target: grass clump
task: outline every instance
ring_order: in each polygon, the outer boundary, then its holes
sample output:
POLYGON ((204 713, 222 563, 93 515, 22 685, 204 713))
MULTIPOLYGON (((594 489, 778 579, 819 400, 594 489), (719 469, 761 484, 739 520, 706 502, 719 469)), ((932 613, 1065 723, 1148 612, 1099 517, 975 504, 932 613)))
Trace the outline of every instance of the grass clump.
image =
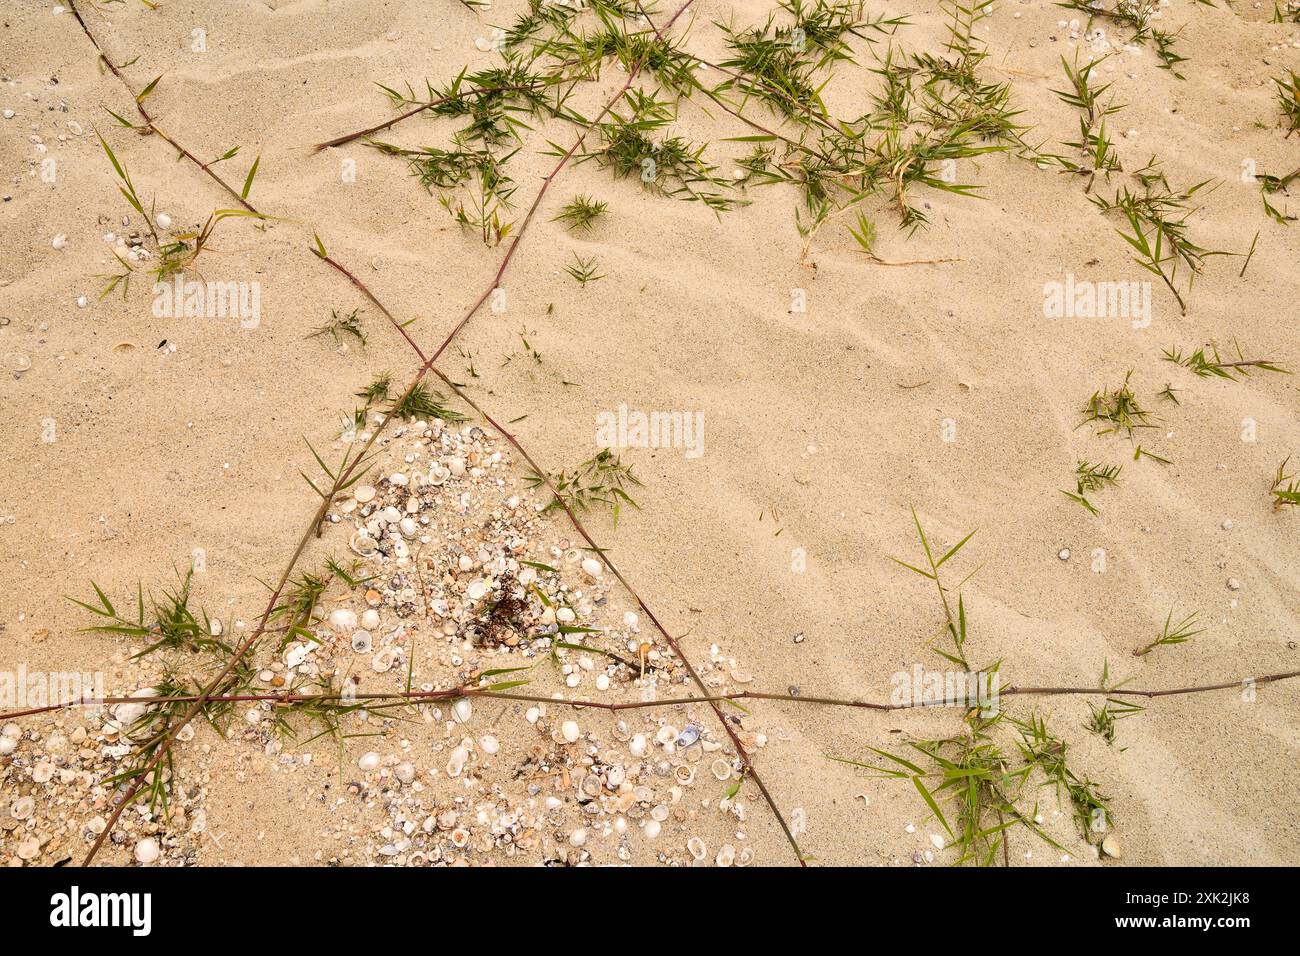
POLYGON ((578 195, 574 199, 564 206, 558 215, 554 217, 552 221, 562 222, 571 232, 590 231, 593 222, 605 213, 608 207, 608 202, 595 200, 585 195, 578 195))
POLYGON ((1162 356, 1164 360, 1188 369, 1200 377, 1217 377, 1235 381, 1237 375, 1248 376, 1251 368, 1283 374, 1291 373, 1268 359, 1247 360, 1239 344, 1234 340, 1234 348, 1238 356, 1236 360, 1226 361, 1221 356, 1217 344, 1213 342, 1185 354, 1181 348, 1174 346, 1163 350, 1162 356))
POLYGON ((1092 422, 1101 425, 1098 435, 1124 432, 1131 440, 1136 429, 1157 427, 1149 419, 1149 412, 1141 406, 1130 385, 1131 369, 1125 376, 1123 383, 1114 389, 1104 388, 1093 393, 1082 411, 1084 418, 1080 425, 1092 422))
POLYGON ((1193 611, 1176 623, 1172 621, 1173 608, 1171 609, 1160 633, 1152 642, 1134 651, 1134 656, 1145 656, 1158 647, 1172 646, 1186 642, 1196 635, 1202 633, 1204 629, 1196 627, 1199 612, 1193 611))
MULTIPOLYGON (((639 506, 629 493, 629 488, 643 484, 634 474, 632 466, 624 464, 619 457, 606 448, 573 470, 556 472, 550 479, 554 496, 543 511, 557 510, 566 507, 571 510, 585 512, 601 507, 610 511, 616 529, 623 505, 639 506)), ((547 487, 547 480, 536 472, 524 477, 531 488, 547 487)))
POLYGON ((336 345, 340 345, 350 338, 363 347, 367 344, 367 339, 360 322, 360 309, 354 309, 346 315, 340 315, 339 311, 332 309, 330 322, 316 328, 305 337, 310 338, 316 338, 328 335, 336 345))
POLYGON ((1295 474, 1287 474, 1286 469, 1290 455, 1279 463, 1272 483, 1270 487, 1270 494, 1273 498, 1275 511, 1287 506, 1294 507, 1300 505, 1300 481, 1295 474))
POLYGON ((1100 514, 1087 497, 1089 493, 1116 486, 1123 466, 1095 464, 1080 459, 1077 463, 1075 472, 1076 492, 1062 490, 1062 494, 1081 505, 1094 515, 1100 514))

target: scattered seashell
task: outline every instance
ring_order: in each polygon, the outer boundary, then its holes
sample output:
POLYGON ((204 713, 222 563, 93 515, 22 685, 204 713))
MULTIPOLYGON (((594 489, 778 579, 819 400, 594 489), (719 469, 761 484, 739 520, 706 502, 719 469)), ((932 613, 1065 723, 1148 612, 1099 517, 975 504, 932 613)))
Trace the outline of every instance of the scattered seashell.
POLYGON ((471 581, 466 590, 467 597, 472 601, 479 601, 487 594, 488 588, 487 584, 481 579, 476 579, 471 581))
POLYGON ((364 772, 370 772, 378 768, 380 761, 380 757, 377 752, 371 751, 362 755, 358 762, 358 767, 364 772))
POLYGON ((160 855, 160 848, 158 842, 152 838, 144 838, 137 843, 134 849, 134 857, 141 864, 148 865, 156 862, 160 855))
POLYGON ((604 568, 600 561, 593 558, 585 558, 581 564, 582 570, 589 578, 596 579, 601 577, 604 572, 604 568))
POLYGON ((653 840, 657 838, 661 833, 662 825, 657 821, 651 820, 646 822, 644 829, 644 833, 648 839, 653 840))
POLYGON ((361 485, 356 488, 353 496, 359 503, 364 504, 374 499, 377 490, 372 486, 368 485, 361 485))
POLYGON ((367 630, 373 630, 379 627, 380 621, 380 616, 378 611, 373 608, 369 608, 362 613, 360 620, 361 627, 367 630))
POLYGON ((687 842, 687 848, 693 858, 697 861, 703 860, 707 852, 706 846, 703 840, 698 837, 692 837, 687 842))
POLYGON ((460 776, 469 758, 469 751, 462 745, 453 749, 449 758, 446 768, 447 776, 454 778, 460 776))
POLYGON ((398 657, 398 651, 394 648, 386 648, 374 655, 371 662, 372 670, 381 673, 386 672, 391 669, 398 657))
POLYGON ((472 705, 468 698, 458 698, 453 704, 451 709, 455 720, 459 723, 464 723, 468 721, 472 714, 472 705))
POLYGON ((372 649, 373 644, 371 633, 367 630, 359 629, 352 633, 351 646, 355 653, 369 653, 372 649))
POLYGON ((688 748, 700 739, 700 730, 695 724, 691 724, 684 728, 676 739, 676 745, 680 748, 688 748))
POLYGON ((574 743, 581 737, 581 731, 578 724, 575 721, 569 720, 562 723, 561 728, 561 733, 565 741, 569 743, 574 743))
POLYGON ((338 608, 330 613, 327 620, 330 627, 339 635, 348 635, 357 629, 358 619, 355 611, 343 608, 338 608))
POLYGON ((713 761, 711 765, 711 770, 713 774, 718 780, 723 781, 727 780, 731 777, 733 770, 731 763, 724 759, 720 758, 713 761))
POLYGON ((500 751, 500 744, 497 738, 491 735, 485 735, 480 739, 479 743, 482 750, 489 755, 494 755, 500 751))
POLYGON ((716 865, 720 867, 728 867, 732 866, 736 859, 736 851, 733 845, 725 844, 720 848, 715 860, 716 865))
POLYGON ((1118 859, 1122 857, 1122 845, 1117 833, 1109 833, 1103 840, 1101 846, 1102 852, 1106 855, 1113 858, 1118 859))
POLYGON ((644 757, 647 751, 647 738, 642 734, 636 734, 631 739, 629 743, 628 749, 631 754, 636 757, 644 757))
POLYGON ((377 543, 364 531, 358 531, 352 537, 349 543, 352 550, 359 555, 366 557, 373 555, 378 549, 377 543))

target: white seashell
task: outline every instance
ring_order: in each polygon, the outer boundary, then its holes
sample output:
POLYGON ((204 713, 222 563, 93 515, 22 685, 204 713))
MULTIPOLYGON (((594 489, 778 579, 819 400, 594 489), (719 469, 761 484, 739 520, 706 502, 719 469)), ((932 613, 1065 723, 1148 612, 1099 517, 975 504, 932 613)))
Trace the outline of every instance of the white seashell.
POLYGON ((468 750, 463 746, 457 746, 451 753, 447 764, 446 771, 448 776, 454 778, 460 776, 468 760, 469 756, 468 750))
POLYGON ((155 221, 158 226, 163 229, 169 229, 172 224, 172 219, 167 213, 160 213, 155 217, 155 221))
POLYGON ((645 824, 644 831, 647 838, 654 841, 661 833, 662 826, 658 821, 650 820, 645 824))
POLYGON ((945 842, 942 836, 938 834, 933 833, 929 835, 929 840, 936 850, 943 850, 945 847, 945 842))
POLYGON ((142 864, 146 865, 154 863, 160 857, 160 848, 157 840, 150 838, 144 838, 137 843, 134 849, 134 856, 136 860, 142 864))
POLYGON ((724 759, 720 758, 713 761, 711 765, 711 771, 716 778, 721 781, 725 781, 731 777, 733 769, 731 763, 724 759))
POLYGON ((1118 859, 1122 857, 1122 845, 1117 833, 1109 833, 1103 840, 1101 846, 1102 852, 1106 855, 1113 858, 1118 859))
POLYGON ((704 859, 707 851, 706 845, 702 839, 698 837, 691 837, 687 843, 687 848, 694 859, 698 861, 704 859))
POLYGON ((472 709, 471 702, 466 698, 459 698, 453 704, 451 708, 452 713, 455 719, 459 723, 464 723, 468 721, 472 714, 472 709))
POLYGON ((600 578, 604 572, 604 568, 601 562, 593 558, 587 558, 582 561, 582 572, 592 579, 600 578))
POLYGON ((578 724, 573 720, 563 721, 561 728, 561 733, 565 741, 569 743, 574 743, 581 737, 581 731, 578 724))
POLYGON ((375 487, 368 485, 359 485, 356 489, 353 495, 358 502, 364 504, 374 499, 376 492, 375 487))
POLYGON ((630 753, 637 758, 644 757, 647 751, 647 738, 642 734, 637 734, 632 737, 628 747, 630 753))
POLYGON ((525 714, 525 718, 529 724, 536 724, 541 715, 540 710, 536 707, 530 707, 525 714))
POLYGON ((335 632, 341 635, 349 634, 357 628, 358 620, 355 611, 344 608, 337 608, 328 615, 328 624, 335 632))
POLYGON ((369 653, 372 649, 373 643, 371 634, 368 630, 360 629, 352 633, 351 646, 354 651, 358 653, 369 653))
POLYGON ((380 621, 380 616, 378 611, 372 608, 369 608, 362 613, 360 620, 361 627, 367 630, 373 630, 379 627, 380 621))
POLYGON ((313 649, 313 645, 302 643, 291 645, 285 656, 285 665, 290 668, 295 668, 302 664, 313 649))
MULTIPOLYGON (((148 704, 117 704, 112 711, 114 718, 124 729, 129 727, 144 716, 148 708, 148 704)), ((131 696, 135 698, 148 698, 156 695, 158 689, 150 687, 136 691, 131 696)))
POLYGON ((481 579, 476 579, 467 586, 466 593, 467 597, 472 601, 479 601, 487 594, 488 588, 487 584, 481 579))
POLYGON ((56 250, 61 250, 65 248, 67 243, 66 236, 61 233, 54 236, 51 245, 56 250))
POLYGON ((578 828, 571 833, 569 839, 570 844, 575 847, 581 847, 586 843, 587 837, 587 831, 583 828, 578 828))
POLYGON ((625 720, 620 719, 616 723, 612 735, 615 739, 621 742, 627 742, 630 738, 630 731, 625 720))
POLYGON ((557 609, 555 613, 556 620, 563 624, 572 624, 576 619, 576 615, 572 608, 565 606, 557 609))
POLYGON ((683 765, 678 767, 674 771, 674 775, 678 782, 688 786, 693 783, 695 774, 694 768, 688 765, 683 765))
POLYGON ((639 633, 639 620, 638 616, 635 612, 627 611, 624 615, 623 619, 625 627, 633 633, 639 633))
POLYGON ((430 470, 426 479, 429 484, 435 486, 442 486, 450 475, 450 471, 447 469, 435 464, 430 470))
POLYGON ((22 860, 33 860, 40 854, 40 843, 39 838, 34 835, 30 835, 18 842, 16 849, 18 858, 22 860))
POLYGON ((497 738, 491 735, 484 735, 479 742, 480 746, 484 752, 489 755, 494 755, 500 751, 500 744, 497 738))
POLYGON ((381 673, 386 672, 391 669, 398 656, 397 650, 393 648, 387 648, 374 655, 371 662, 372 670, 381 673))
POLYGON ((408 485, 409 481, 408 477, 403 473, 398 472, 389 476, 388 481, 390 485, 401 487, 404 487, 408 485))
POLYGON ((457 457, 449 460, 447 466, 450 475, 457 477, 462 477, 466 472, 466 463, 464 459, 457 457))
POLYGON ((467 829, 462 828, 458 828, 453 830, 450 836, 451 842, 458 848, 463 848, 469 843, 470 833, 467 829))
POLYGON ((673 743, 679 735, 678 729, 670 725, 663 725, 656 734, 656 741, 661 745, 666 746, 673 743))
POLYGON ((12 803, 10 811, 12 817, 19 820, 27 819, 33 813, 35 806, 34 798, 30 796, 25 796, 19 798, 12 803))
POLYGON ((725 844, 720 848, 715 860, 716 865, 720 867, 730 867, 735 862, 736 856, 735 847, 729 844, 725 844))
POLYGON ((603 673, 598 675, 595 682, 597 689, 601 691, 607 691, 610 685, 610 677, 606 674, 603 673))
POLYGON ((362 755, 358 762, 358 767, 364 772, 369 772, 377 769, 380 763, 380 756, 377 752, 371 751, 362 755))
POLYGON ((349 544, 350 548, 356 553, 364 557, 367 557, 374 554, 377 549, 377 543, 364 531, 358 531, 351 538, 349 544))
POLYGON ((413 764, 404 761, 398 764, 394 769, 394 774, 401 783, 408 784, 414 781, 416 776, 416 770, 413 764))

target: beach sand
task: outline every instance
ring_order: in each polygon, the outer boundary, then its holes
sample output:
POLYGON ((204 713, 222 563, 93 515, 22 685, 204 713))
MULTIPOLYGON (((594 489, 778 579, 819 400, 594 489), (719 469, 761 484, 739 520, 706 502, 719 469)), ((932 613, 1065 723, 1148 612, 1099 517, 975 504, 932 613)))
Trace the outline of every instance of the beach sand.
MULTIPOLYGON (((1242 165, 1280 175, 1300 165, 1300 140, 1282 128, 1273 78, 1300 67, 1300 25, 1271 23, 1265 7, 1212 8, 1179 1, 1162 9, 1187 59, 1175 78, 1148 47, 1118 48, 1096 71, 1125 109, 1108 122, 1126 171, 1158 154, 1171 184, 1218 183, 1197 194, 1188 233, 1202 247, 1254 256, 1211 258, 1188 295, 1186 315, 1087 196, 1082 180, 1001 152, 957 161, 958 180, 980 185, 978 198, 917 187, 931 225, 908 235, 885 195, 867 201, 881 260, 956 259, 894 267, 865 258, 840 219, 804 245, 792 187, 748 185, 748 205, 723 213, 656 194, 591 162, 565 166, 547 194, 506 275, 504 311, 480 310, 439 365, 551 472, 595 456, 595 417, 620 407, 704 414, 703 455, 672 447, 622 450, 643 484, 616 524, 599 510, 585 519, 593 535, 691 660, 726 689, 888 701, 895 673, 949 666, 930 649, 945 619, 933 585, 890 560, 923 561, 911 509, 942 552, 976 531, 949 567, 964 599, 971 663, 1001 662, 1002 686, 1097 687, 1104 665, 1133 688, 1174 688, 1300 670, 1296 508, 1274 508, 1268 489, 1281 459, 1300 460, 1297 376, 1199 377, 1162 359, 1162 349, 1219 345, 1297 368, 1300 226, 1271 221, 1242 165), (1151 320, 1044 316, 1044 284, 1077 280, 1151 282, 1151 320), (1132 441, 1080 424, 1087 397, 1128 374, 1156 424, 1132 441), (1079 459, 1123 464, 1121 484, 1096 495, 1097 516, 1064 497, 1079 459), (571 232, 551 219, 579 193, 609 202, 589 232, 571 232), (1131 653, 1193 609, 1204 632, 1140 658, 1131 653), (581 286, 564 272, 576 256, 595 256, 605 278, 581 286), (1133 458, 1135 443, 1170 462, 1133 458), (1168 382, 1181 403, 1156 398, 1168 382)), ((363 0, 80 6, 89 28, 133 86, 105 71, 72 12, 17 0, 3 4, 0 166, 5 171, 0 277, 4 480, 0 497, 0 670, 103 672, 109 695, 146 687, 160 665, 127 661, 142 642, 85 631, 92 579, 119 605, 132 606, 136 587, 171 588, 201 549, 194 599, 241 637, 252 631, 318 503, 298 472, 318 473, 303 439, 337 462, 339 422, 378 372, 405 383, 420 363, 406 341, 356 289, 312 254, 313 234, 387 305, 428 353, 490 284, 504 254, 457 225, 396 159, 355 143, 315 153, 310 146, 394 115, 376 83, 416 89, 498 61, 474 43, 524 8, 504 1, 479 14, 455 2, 377 5, 363 0), (161 75, 145 104, 161 127, 204 161, 240 149, 215 169, 237 187, 260 155, 250 199, 271 221, 226 220, 197 264, 203 279, 259 283, 261 322, 154 316, 145 265, 125 295, 97 296, 116 263, 104 234, 142 230, 93 131, 102 133, 142 194, 186 228, 232 200, 159 138, 120 128, 104 110, 136 120, 131 97, 161 75), (362 308, 367 346, 306 337, 330 315, 362 308)), ((629 711, 632 728, 697 725, 717 751, 654 757, 646 778, 671 811, 655 841, 635 815, 626 837, 543 770, 529 793, 519 772, 538 748, 582 759, 549 736, 573 718, 599 754, 617 749, 613 714, 550 707, 539 731, 521 703, 476 701, 470 721, 345 718, 346 742, 283 743, 236 712, 228 740, 205 728, 177 749, 185 818, 166 824, 130 810, 98 859, 124 864, 143 833, 161 838, 165 859, 211 865, 383 861, 408 818, 416 827, 456 801, 474 842, 442 858, 473 863, 618 862, 691 862, 687 839, 749 851, 756 866, 797 862, 771 811, 748 779, 731 802, 708 768, 733 745, 705 704, 629 711), (460 736, 499 738, 500 754, 473 753, 474 784, 442 770, 460 736), (501 812, 534 814, 536 840, 511 851, 489 831, 501 812), (695 770, 676 804, 654 760, 695 770), (398 760, 418 767, 421 792, 394 783, 398 760), (387 762, 367 778, 357 763, 368 750, 387 762)), ((1070 765, 1107 795, 1126 864, 1297 864, 1300 826, 1294 803, 1300 681, 1274 685, 1145 701, 1111 744, 1088 731, 1089 697, 1006 698, 1017 716, 1038 712, 1070 747, 1070 765)), ((873 751, 963 732, 961 709, 881 712, 761 700, 740 713, 758 771, 809 860, 820 865, 954 863, 929 837, 944 833, 908 780, 881 779, 830 757, 879 762, 873 751)), ((0 859, 17 863, 20 839, 40 834, 39 866, 86 852, 86 822, 112 809, 98 720, 68 712, 19 720, 26 737, 0 763, 1 805, 32 795, 36 810, 0 834, 0 859), (59 757, 72 781, 33 782, 48 741, 85 725, 92 742, 59 757)), ((1050 152, 1078 134, 1077 112, 1060 101, 1061 60, 1092 55, 1074 12, 1046 2, 1002 2, 978 25, 987 82, 1009 82, 1026 140, 1050 152)), ((1092 865, 1098 856, 1073 826, 1069 802, 1047 785, 1029 796, 1065 853, 1020 828, 1007 840, 1010 863, 1092 865)), ((754 131, 693 99, 672 126, 729 176, 754 131)), ((445 687, 469 666, 513 666, 515 658, 447 640, 416 644, 414 681, 445 687)), ((530 134, 511 164, 520 215, 555 164, 544 143, 572 144, 574 127, 554 122, 530 134)), ((762 23, 770 4, 699 0, 686 47, 707 59, 726 55, 717 22, 762 23)), ((939 5, 867 4, 870 15, 908 15, 894 42, 908 50, 942 51, 948 23, 939 5)), ((875 49, 853 40, 858 63, 840 68, 822 96, 835 116, 865 113, 875 49)), ((561 512, 533 513, 534 560, 583 545, 561 512)), ((626 643, 622 614, 637 603, 606 574, 590 621, 626 643)), ((417 116, 381 135, 404 146, 445 145, 453 123, 417 116)), ((588 673, 574 690, 540 653, 527 692, 600 697, 588 673)), ((528 497, 525 463, 483 425, 503 461, 492 494, 528 497)), ((310 542, 298 571, 348 552, 348 521, 310 542)), ((612 66, 573 101, 590 117, 626 78, 612 66)), ((401 440, 382 449, 372 479, 404 468, 401 440)), ((466 516, 450 493, 430 515, 443 528, 466 516)), ((640 700, 644 687, 619 684, 607 700, 640 700)), ((699 693, 683 674, 659 698, 699 693)), ((334 590, 329 605, 363 607, 355 594, 334 590)))

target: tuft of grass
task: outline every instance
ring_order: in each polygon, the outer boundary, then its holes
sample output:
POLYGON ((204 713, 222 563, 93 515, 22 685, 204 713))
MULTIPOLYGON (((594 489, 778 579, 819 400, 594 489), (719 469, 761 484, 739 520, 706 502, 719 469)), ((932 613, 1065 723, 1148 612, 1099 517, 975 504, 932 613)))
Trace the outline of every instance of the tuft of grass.
POLYGON ((1287 137, 1300 130, 1300 76, 1294 71, 1289 71, 1289 76, 1273 78, 1273 81, 1278 88, 1277 93, 1279 106, 1288 127, 1287 137))
POLYGON ((577 195, 574 199, 564 206, 560 212, 552 221, 563 222, 570 231, 589 231, 594 221, 605 213, 608 207, 608 202, 595 200, 585 195, 577 195))
POLYGON ((467 417, 445 406, 446 398, 440 393, 430 388, 423 382, 418 382, 407 394, 394 400, 388 409, 387 414, 408 420, 437 418, 450 423, 457 423, 467 421, 467 417))
MULTIPOLYGON (((639 506, 629 493, 629 488, 643 484, 634 474, 632 466, 624 464, 619 457, 606 448, 571 471, 560 471, 551 476, 555 497, 545 507, 545 511, 555 510, 565 506, 573 510, 587 512, 599 506, 610 511, 616 529, 623 505, 639 506)), ((546 487, 546 479, 534 472, 524 477, 531 488, 546 487)))
POLYGON ((604 273, 599 273, 596 257, 585 258, 580 257, 574 252, 574 263, 566 267, 566 272, 583 286, 606 277, 604 273))
POLYGON ((1238 357, 1235 361, 1224 361, 1216 343, 1212 342, 1191 352, 1185 354, 1181 348, 1174 346, 1163 350, 1162 356, 1164 360, 1188 369, 1200 377, 1217 377, 1235 381, 1237 375, 1248 376, 1251 368, 1283 374, 1292 374, 1269 359, 1246 359, 1240 345, 1234 340, 1233 345, 1238 357))
MULTIPOLYGON (((1101 705, 1089 703, 1090 716, 1086 728, 1105 739, 1107 743, 1113 745, 1116 740, 1116 725, 1117 721, 1144 711, 1145 708, 1121 698, 1106 697, 1101 705)), ((1100 684, 1101 690, 1110 691, 1122 688, 1127 681, 1115 683, 1111 681, 1108 661, 1104 661, 1100 684)))
POLYGON ((1076 491, 1072 493, 1062 489, 1061 493, 1080 504, 1094 515, 1100 514, 1087 498, 1087 494, 1117 485, 1122 466, 1094 464, 1080 459, 1075 467, 1076 491))
POLYGON ((391 373, 385 372, 379 374, 366 386, 355 394, 365 400, 367 406, 384 402, 389 399, 392 385, 391 373))
POLYGON ((360 319, 360 308, 342 316, 337 310, 331 309, 331 320, 327 323, 314 329, 305 337, 313 338, 329 335, 336 345, 342 344, 344 340, 350 337, 363 347, 367 344, 367 339, 361 326, 360 319))
POLYGON ((1163 627, 1157 638, 1150 643, 1134 651, 1134 656, 1144 656, 1158 647, 1177 645, 1186 642, 1196 635, 1202 633, 1204 629, 1196 627, 1199 612, 1193 611, 1176 623, 1172 621, 1173 609, 1171 608, 1163 627))
POLYGON ((1291 456, 1288 456, 1279 463, 1272 483, 1270 487, 1270 493, 1274 500, 1274 509, 1279 510, 1285 506, 1295 507, 1300 504, 1300 481, 1294 473, 1289 475, 1285 472, 1291 456))
POLYGON ((1157 427, 1148 420, 1149 414, 1140 404, 1130 386, 1131 370, 1125 376, 1123 383, 1114 389, 1102 389, 1093 393, 1082 412, 1085 417, 1080 425, 1095 422, 1105 426, 1098 431, 1099 435, 1123 432, 1131 439, 1137 429, 1157 427))

